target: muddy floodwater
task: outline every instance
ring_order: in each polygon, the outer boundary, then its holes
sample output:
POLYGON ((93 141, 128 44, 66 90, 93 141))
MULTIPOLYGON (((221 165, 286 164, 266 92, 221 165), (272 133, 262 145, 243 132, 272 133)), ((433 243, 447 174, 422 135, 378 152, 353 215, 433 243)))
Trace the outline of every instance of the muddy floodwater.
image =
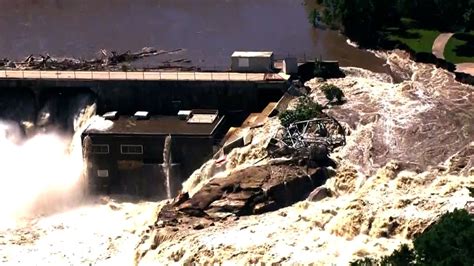
POLYGON ((140 62, 146 66, 172 59, 190 59, 193 65, 205 67, 227 67, 230 63, 229 57, 234 50, 273 50, 278 58, 289 55, 310 59, 319 58, 331 60, 339 60, 343 66, 356 66, 379 72, 384 72, 383 62, 370 53, 355 48, 347 44, 343 36, 334 31, 314 29, 308 21, 308 11, 313 8, 302 0, 255 0, 251 1, 237 0, 137 0, 133 1, 123 0, 87 0, 75 1, 53 0, 0 0, 0 57, 19 59, 33 53, 48 53, 54 56, 94 57, 102 49, 121 51, 131 50, 135 51, 145 47, 170 50, 182 47, 186 51, 175 55, 170 58, 159 57, 140 62))

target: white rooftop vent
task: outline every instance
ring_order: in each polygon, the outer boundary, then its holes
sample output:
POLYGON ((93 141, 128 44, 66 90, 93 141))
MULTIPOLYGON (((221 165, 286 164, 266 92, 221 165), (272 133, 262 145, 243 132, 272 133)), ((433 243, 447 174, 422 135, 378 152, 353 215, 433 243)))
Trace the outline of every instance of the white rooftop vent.
POLYGON ((187 123, 192 124, 212 124, 217 119, 218 115, 216 114, 193 114, 187 121, 187 123))
POLYGON ((144 120, 149 119, 149 112, 145 111, 137 111, 134 115, 133 117, 138 120, 144 120))
POLYGON ((190 110, 180 110, 178 113, 178 118, 181 120, 187 120, 191 117, 192 113, 192 111, 190 110))
POLYGON ((106 113, 102 115, 102 117, 108 120, 117 120, 119 115, 117 111, 112 111, 110 112, 106 112, 106 113))

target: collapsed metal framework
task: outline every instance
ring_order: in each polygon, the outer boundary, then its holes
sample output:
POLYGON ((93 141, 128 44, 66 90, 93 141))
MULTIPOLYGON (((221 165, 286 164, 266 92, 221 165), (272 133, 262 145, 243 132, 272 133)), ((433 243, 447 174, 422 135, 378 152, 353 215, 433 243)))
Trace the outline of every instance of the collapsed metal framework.
POLYGON ((336 120, 330 117, 323 118, 317 118, 309 120, 301 121, 290 124, 288 127, 281 127, 274 135, 272 139, 272 146, 276 146, 276 149, 273 149, 273 154, 283 150, 290 150, 297 151, 300 153, 305 153, 305 151, 309 151, 311 147, 320 146, 324 146, 328 152, 332 152, 336 148, 345 145, 346 142, 345 137, 345 130, 336 120))

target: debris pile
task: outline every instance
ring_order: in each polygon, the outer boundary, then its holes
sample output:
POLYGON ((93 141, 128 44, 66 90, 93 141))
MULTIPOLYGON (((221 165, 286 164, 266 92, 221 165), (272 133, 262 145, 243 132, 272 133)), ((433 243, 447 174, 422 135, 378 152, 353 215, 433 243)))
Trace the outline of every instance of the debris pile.
POLYGON ((295 122, 286 127, 281 127, 272 138, 267 148, 270 156, 275 157, 289 156, 308 159, 308 163, 323 163, 329 160, 328 155, 336 148, 345 145, 345 129, 333 118, 327 117, 295 122))
MULTIPOLYGON (((143 58, 164 55, 169 55, 179 53, 184 51, 184 49, 167 50, 158 50, 154 48, 146 47, 137 52, 127 51, 123 53, 119 53, 115 51, 108 52, 107 50, 100 50, 100 57, 87 60, 74 58, 59 58, 53 57, 48 54, 42 55, 29 55, 24 60, 16 62, 5 58, 0 60, 0 68, 7 70, 71 70, 86 70, 90 71, 95 70, 120 70, 129 69, 130 66, 124 64, 133 62, 143 58)), ((167 68, 193 70, 193 67, 183 65, 192 62, 184 58, 172 60, 173 61, 168 60, 163 62, 152 69, 165 69, 167 68)))

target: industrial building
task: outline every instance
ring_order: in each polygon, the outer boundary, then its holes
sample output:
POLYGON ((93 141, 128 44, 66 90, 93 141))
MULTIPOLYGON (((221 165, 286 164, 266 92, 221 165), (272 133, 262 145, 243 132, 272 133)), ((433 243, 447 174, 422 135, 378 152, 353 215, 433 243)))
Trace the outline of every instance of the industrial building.
POLYGON ((166 198, 168 193, 174 196, 181 188, 181 184, 193 171, 201 166, 214 153, 214 146, 221 134, 224 117, 215 110, 191 110, 189 111, 181 111, 175 116, 151 116, 146 112, 138 112, 133 116, 120 116, 115 112, 108 113, 103 116, 105 121, 92 122, 82 135, 84 153, 87 163, 87 172, 90 190, 100 193, 123 193, 148 197, 166 198))

